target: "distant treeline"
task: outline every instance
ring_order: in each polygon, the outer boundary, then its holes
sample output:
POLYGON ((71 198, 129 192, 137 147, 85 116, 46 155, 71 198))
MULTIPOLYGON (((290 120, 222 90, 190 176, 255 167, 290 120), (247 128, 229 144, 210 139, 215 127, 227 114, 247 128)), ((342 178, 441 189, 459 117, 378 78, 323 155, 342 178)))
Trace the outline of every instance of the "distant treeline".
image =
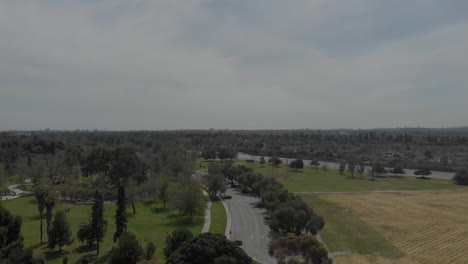
POLYGON ((350 130, 346 129, 328 130, 252 130, 248 131, 238 130, 192 130, 158 131, 40 131, 0 132, 0 161, 4 164, 7 171, 12 173, 19 158, 37 155, 53 155, 57 152, 63 153, 70 159, 79 159, 82 154, 88 150, 97 146, 118 147, 131 147, 140 153, 151 151, 156 152, 169 142, 175 146, 183 146, 199 154, 216 151, 217 154, 243 152, 253 155, 259 155, 331 161, 338 161, 350 153, 374 160, 379 160, 384 164, 392 167, 397 164, 409 168, 428 167, 433 170, 453 171, 464 167, 468 161, 468 129, 463 128, 443 129, 402 128, 393 129, 350 130))

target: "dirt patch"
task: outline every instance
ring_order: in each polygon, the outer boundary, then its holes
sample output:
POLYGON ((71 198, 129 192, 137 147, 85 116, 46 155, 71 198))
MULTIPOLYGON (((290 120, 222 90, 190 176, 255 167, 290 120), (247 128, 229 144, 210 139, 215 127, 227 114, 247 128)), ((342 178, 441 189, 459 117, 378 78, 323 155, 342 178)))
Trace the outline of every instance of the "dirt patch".
POLYGON ((348 194, 333 194, 320 195, 321 198, 337 203, 341 206, 352 209, 358 217, 383 235, 393 244, 406 254, 406 258, 397 260, 382 258, 375 256, 340 256, 336 258, 337 263, 365 263, 388 264, 398 263, 419 264, 468 264, 468 190, 460 190, 435 193, 406 193, 402 194, 396 193, 348 194))

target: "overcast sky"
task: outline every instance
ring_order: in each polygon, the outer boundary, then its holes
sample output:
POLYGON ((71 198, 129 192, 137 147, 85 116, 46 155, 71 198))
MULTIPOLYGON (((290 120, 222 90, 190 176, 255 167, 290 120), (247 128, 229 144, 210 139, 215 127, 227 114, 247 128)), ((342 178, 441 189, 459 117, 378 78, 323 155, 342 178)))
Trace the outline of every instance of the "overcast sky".
POLYGON ((0 130, 74 129, 142 130, 211 128, 252 129, 423 127, 468 126, 468 0, 182 0, 42 0, 0 0, 0 130))

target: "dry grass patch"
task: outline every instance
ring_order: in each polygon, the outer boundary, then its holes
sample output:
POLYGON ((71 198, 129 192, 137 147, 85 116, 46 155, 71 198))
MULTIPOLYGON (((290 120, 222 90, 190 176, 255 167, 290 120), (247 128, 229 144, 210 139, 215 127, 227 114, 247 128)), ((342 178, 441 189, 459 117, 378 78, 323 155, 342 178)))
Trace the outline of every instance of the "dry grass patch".
POLYGON ((443 191, 436 193, 386 193, 364 194, 333 194, 321 195, 320 198, 336 203, 341 206, 353 209, 357 217, 361 219, 384 236, 398 248, 406 254, 405 258, 397 261, 383 258, 360 256, 345 256, 337 257, 338 263, 371 263, 388 264, 392 263, 431 264, 468 264, 468 193, 466 189, 457 191, 443 191))

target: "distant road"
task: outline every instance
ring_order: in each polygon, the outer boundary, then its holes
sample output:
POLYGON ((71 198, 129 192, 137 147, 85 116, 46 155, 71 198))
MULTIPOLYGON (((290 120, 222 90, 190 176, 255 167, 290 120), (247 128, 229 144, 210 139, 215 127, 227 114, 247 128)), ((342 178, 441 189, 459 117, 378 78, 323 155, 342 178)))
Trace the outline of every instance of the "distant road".
POLYGON ((257 262, 265 264, 274 264, 278 262, 268 254, 268 247, 269 243, 272 239, 269 228, 266 224, 263 218, 266 213, 266 210, 262 208, 256 208, 256 206, 259 202, 259 199, 249 194, 243 194, 235 189, 229 188, 225 195, 231 195, 233 199, 225 200, 231 214, 231 235, 230 240, 234 241, 238 240, 242 241, 242 247, 245 252, 257 262))
MULTIPOLYGON (((2 200, 8 200, 15 199, 21 197, 22 194, 26 194, 30 192, 24 191, 18 188, 21 184, 15 184, 13 185, 8 186, 8 189, 15 195, 8 195, 2 196, 2 200)), ((25 184, 28 185, 30 184, 25 184)))
MULTIPOLYGON (((453 177, 455 173, 451 172, 431 171, 433 173, 427 177, 431 178, 440 179, 451 180, 453 177)), ((250 155, 245 153, 239 152, 238 155, 238 159, 243 160, 247 160, 252 159, 257 161, 260 160, 261 156, 250 155)), ((339 163, 320 161, 321 167, 324 163, 325 164, 331 169, 338 169, 339 167, 339 163)), ((402 176, 419 177, 413 174, 415 170, 413 169, 405 169, 403 170, 407 173, 402 176)), ((279 158, 284 162, 282 163, 286 163, 294 160, 295 159, 287 158, 279 158)), ((303 160, 304 162, 304 166, 311 166, 309 165, 311 161, 311 160, 303 160)), ((267 161, 270 157, 265 157, 267 161)))

